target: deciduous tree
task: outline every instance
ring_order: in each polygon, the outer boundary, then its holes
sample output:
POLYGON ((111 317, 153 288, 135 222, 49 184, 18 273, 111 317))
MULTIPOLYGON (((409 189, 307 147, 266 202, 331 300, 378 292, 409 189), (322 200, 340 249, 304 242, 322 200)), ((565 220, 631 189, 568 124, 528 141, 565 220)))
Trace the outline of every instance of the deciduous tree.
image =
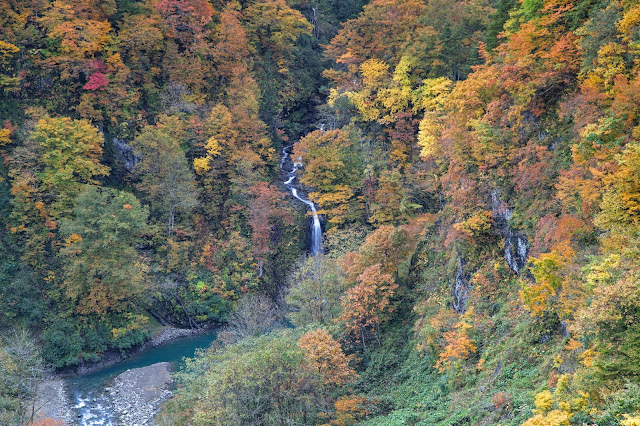
POLYGON ((354 370, 349 365, 355 355, 346 356, 342 350, 340 344, 324 329, 320 328, 308 332, 299 338, 297 344, 306 353, 306 358, 314 370, 318 372, 322 378, 323 384, 330 388, 342 386, 349 382, 355 380, 358 376, 354 370))
POLYGON ((371 334, 378 336, 378 329, 386 314, 390 313, 393 309, 390 303, 397 287, 391 275, 382 271, 380 264, 367 267, 358 277, 356 285, 347 291, 342 300, 343 313, 340 318, 345 324, 347 332, 359 339, 364 347, 371 334))
POLYGON ((170 238, 176 225, 176 216, 181 213, 188 213, 197 204, 197 193, 194 176, 188 165, 184 152, 180 147, 180 137, 183 133, 183 128, 177 118, 166 117, 165 121, 155 126, 147 126, 133 143, 134 148, 140 157, 140 161, 137 165, 134 172, 139 179, 137 186, 151 206, 153 213, 164 225, 170 238))
POLYGON ((31 136, 38 144, 40 148, 37 162, 41 170, 37 174, 42 190, 50 192, 56 199, 52 202, 55 211, 62 212, 67 212, 71 207, 73 200, 84 184, 97 184, 97 177, 107 175, 109 168, 100 163, 104 141, 102 136, 95 127, 85 120, 76 120, 66 117, 55 118, 45 117, 38 122, 31 136))
POLYGON ((297 264, 288 279, 288 293, 286 297, 287 304, 293 308, 289 316, 292 323, 298 327, 314 324, 329 325, 331 321, 339 316, 341 311, 340 298, 347 289, 348 285, 335 260, 322 255, 318 255, 305 259, 297 264))
POLYGON ((127 310, 133 299, 142 293, 146 287, 146 273, 148 268, 137 252, 136 247, 147 227, 148 212, 132 194, 108 188, 99 188, 87 186, 76 200, 72 218, 65 218, 61 225, 61 233, 66 239, 64 247, 60 251, 60 257, 63 262, 64 275, 63 286, 65 294, 75 303, 78 312, 85 315, 96 314, 103 318, 110 312, 121 312, 127 310))

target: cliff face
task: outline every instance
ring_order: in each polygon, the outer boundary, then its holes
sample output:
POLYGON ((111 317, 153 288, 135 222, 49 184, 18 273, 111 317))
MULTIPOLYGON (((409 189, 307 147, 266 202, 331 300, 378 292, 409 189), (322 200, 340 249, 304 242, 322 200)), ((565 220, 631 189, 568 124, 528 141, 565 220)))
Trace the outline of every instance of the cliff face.
POLYGON ((515 273, 519 275, 521 270, 526 266, 529 250, 527 237, 522 231, 512 228, 509 222, 513 215, 513 210, 499 199, 499 190, 495 189, 491 193, 491 205, 493 216, 494 225, 497 229, 502 237, 504 242, 504 255, 506 263, 515 273))
POLYGON ((469 286, 467 274, 465 272, 463 268, 463 260, 458 252, 457 259, 458 265, 456 271, 452 289, 453 300, 452 305, 453 309, 458 313, 461 314, 466 310, 466 304, 468 297, 469 286))

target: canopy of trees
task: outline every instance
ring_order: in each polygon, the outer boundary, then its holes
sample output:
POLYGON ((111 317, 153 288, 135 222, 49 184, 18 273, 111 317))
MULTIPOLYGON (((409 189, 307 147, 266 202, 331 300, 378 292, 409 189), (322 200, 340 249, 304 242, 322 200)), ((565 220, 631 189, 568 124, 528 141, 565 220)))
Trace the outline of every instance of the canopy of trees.
MULTIPOLYGON (((160 324, 197 328, 230 321, 227 341, 190 362, 180 380, 182 386, 164 412, 168 424, 426 424, 631 425, 640 422, 640 325, 640 5, 631 0, 370 0, 266 0, 0 1, 0 210, 5 220, 0 235, 0 331, 23 328, 34 335, 43 361, 56 369, 92 361, 111 351, 126 351, 140 343, 160 324), (321 214, 325 254, 307 259, 307 208, 284 192, 279 154, 286 146, 297 165, 296 181, 321 214), (282 322, 294 329, 270 331, 282 322)), ((20 369, 8 340, 0 346, 0 419, 20 419, 31 388, 3 377, 20 369)))

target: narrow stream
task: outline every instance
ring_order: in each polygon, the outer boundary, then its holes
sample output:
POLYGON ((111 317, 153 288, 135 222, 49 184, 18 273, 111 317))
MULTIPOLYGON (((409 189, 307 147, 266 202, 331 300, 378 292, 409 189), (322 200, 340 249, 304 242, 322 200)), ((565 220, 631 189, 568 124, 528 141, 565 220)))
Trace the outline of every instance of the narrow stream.
POLYGON ((297 193, 299 189, 295 186, 294 181, 296 178, 296 173, 302 165, 301 163, 294 161, 291 157, 292 144, 287 146, 283 147, 280 167, 286 175, 287 180, 283 184, 288 188, 294 197, 308 206, 312 214, 311 235, 311 254, 314 256, 322 253, 322 230, 319 218, 315 204, 309 200, 304 198, 297 193), (291 167, 291 170, 287 170, 287 167, 291 167))
POLYGON ((66 380, 69 397, 76 417, 74 424, 81 425, 117 425, 121 424, 115 414, 111 403, 105 390, 111 383, 116 376, 130 369, 143 367, 160 362, 172 362, 174 371, 181 366, 185 357, 193 357, 197 349, 206 348, 215 340, 217 333, 213 331, 205 334, 180 338, 146 350, 139 354, 107 367, 86 375, 72 377, 66 380))

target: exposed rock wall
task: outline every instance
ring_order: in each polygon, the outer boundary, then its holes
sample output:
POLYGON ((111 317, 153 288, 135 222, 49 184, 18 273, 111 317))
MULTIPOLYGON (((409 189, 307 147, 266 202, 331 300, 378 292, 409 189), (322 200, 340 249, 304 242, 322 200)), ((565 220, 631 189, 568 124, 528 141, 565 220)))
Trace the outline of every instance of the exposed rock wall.
POLYGON ((115 137, 112 137, 112 144, 115 152, 115 156, 118 161, 121 162, 128 171, 132 171, 141 158, 136 155, 133 148, 128 144, 126 142, 115 137))
POLYGON ((498 190, 492 191, 492 211, 495 225, 504 240, 504 253, 505 259, 509 267, 517 274, 526 266, 529 251, 527 236, 521 231, 512 228, 509 223, 513 213, 511 208, 500 200, 498 190))
POLYGON ((458 265, 452 290, 453 299, 452 306, 455 311, 459 313, 464 313, 466 310, 466 303, 468 296, 468 278, 464 271, 463 266, 463 260, 459 252, 457 256, 458 261, 458 265))

